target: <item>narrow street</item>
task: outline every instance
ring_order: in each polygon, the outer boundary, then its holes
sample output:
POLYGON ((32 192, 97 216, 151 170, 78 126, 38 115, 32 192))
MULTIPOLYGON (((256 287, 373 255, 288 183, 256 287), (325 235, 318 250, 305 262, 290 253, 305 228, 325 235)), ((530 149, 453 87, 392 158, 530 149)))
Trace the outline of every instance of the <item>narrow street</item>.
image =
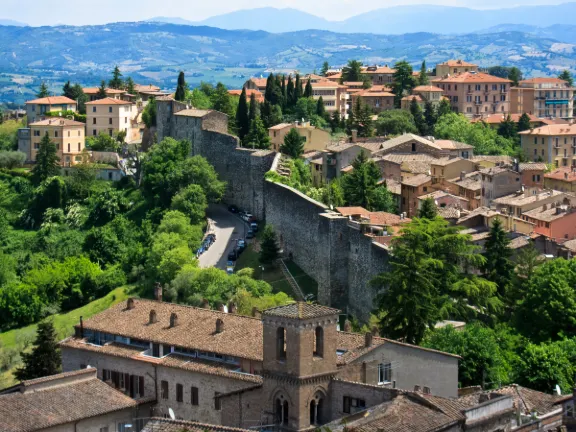
POLYGON ((207 213, 207 217, 213 220, 214 226, 214 232, 216 235, 216 240, 208 250, 199 257, 199 263, 202 268, 215 267, 226 270, 227 255, 235 247, 237 239, 245 238, 245 234, 248 230, 248 225, 239 218, 237 214, 230 213, 224 204, 210 204, 207 213))

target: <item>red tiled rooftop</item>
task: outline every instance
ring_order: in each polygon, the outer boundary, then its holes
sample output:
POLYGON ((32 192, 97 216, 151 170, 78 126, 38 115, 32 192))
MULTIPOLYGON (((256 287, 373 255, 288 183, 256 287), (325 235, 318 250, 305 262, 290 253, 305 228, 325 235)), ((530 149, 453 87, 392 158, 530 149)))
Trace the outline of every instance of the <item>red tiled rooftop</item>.
POLYGON ((124 100, 107 97, 108 98, 99 99, 94 101, 86 102, 86 105, 129 105, 133 103, 129 101, 124 101, 124 100))
POLYGON ((464 73, 458 74, 432 80, 433 83, 511 83, 511 80, 498 77, 484 73, 478 72, 466 72, 464 73))
POLYGON ((72 104, 76 104, 76 101, 64 96, 51 96, 32 100, 26 102, 26 104, 40 104, 51 105, 72 104))

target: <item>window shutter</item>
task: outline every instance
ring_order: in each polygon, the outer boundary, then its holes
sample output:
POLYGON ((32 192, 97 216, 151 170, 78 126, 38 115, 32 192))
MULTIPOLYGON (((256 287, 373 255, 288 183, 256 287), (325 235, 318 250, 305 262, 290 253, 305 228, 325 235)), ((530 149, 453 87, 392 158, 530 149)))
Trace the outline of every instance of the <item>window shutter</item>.
POLYGON ((129 373, 125 373, 124 376, 124 385, 126 390, 128 390, 130 387, 130 375, 129 373))
POLYGON ((112 374, 112 381, 115 387, 118 388, 119 384, 119 373, 116 371, 112 371, 111 376, 112 374))
POLYGON ((144 377, 142 376, 140 376, 138 377, 139 381, 139 392, 141 397, 145 396, 144 395, 144 377))
POLYGON ((135 381, 137 378, 136 376, 132 375, 131 374, 129 381, 130 397, 134 398, 135 397, 135 393, 134 389, 135 385, 135 381))

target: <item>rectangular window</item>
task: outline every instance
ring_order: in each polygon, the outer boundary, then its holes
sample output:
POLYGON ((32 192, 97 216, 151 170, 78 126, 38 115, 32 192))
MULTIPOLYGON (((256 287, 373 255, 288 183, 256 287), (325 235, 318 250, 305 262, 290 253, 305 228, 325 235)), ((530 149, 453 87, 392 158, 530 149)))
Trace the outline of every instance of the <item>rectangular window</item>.
POLYGON ((54 136, 57 137, 58 137, 58 131, 54 131, 54 136))
POLYGON ((109 107, 109 113, 112 113, 113 111, 112 107, 109 107))
POLYGON ((93 132, 93 136, 96 136, 97 134, 97 132, 94 128, 93 132))
POLYGON ((127 422, 119 422, 117 426, 117 431, 120 432, 128 432, 132 430, 131 425, 129 427, 127 422))
POLYGON ((176 401, 179 402, 183 402, 183 385, 181 384, 176 384, 176 401))
POLYGON ((344 396, 343 399, 343 412, 346 413, 350 413, 351 400, 350 400, 351 398, 347 396, 344 396))
POLYGON ((92 112, 95 113, 96 111, 96 107, 94 107, 96 106, 92 107, 92 112))
POLYGON ((391 363, 381 363, 379 364, 378 365, 378 383, 381 384, 387 383, 391 382, 391 363))
POLYGON ((96 118, 93 118, 93 125, 97 124, 96 123, 96 118))
POLYGON ((161 398, 164 399, 169 399, 169 387, 168 382, 163 380, 162 382, 161 380, 161 398))
POLYGON ((109 118, 109 125, 112 125, 113 121, 113 119, 111 118, 109 118))
POLYGON ((199 401, 198 392, 198 388, 196 387, 191 387, 191 403, 193 406, 197 406, 199 401))
POLYGON ((220 394, 219 392, 215 392, 214 397, 214 407, 217 411, 221 410, 221 400, 219 396, 220 394))

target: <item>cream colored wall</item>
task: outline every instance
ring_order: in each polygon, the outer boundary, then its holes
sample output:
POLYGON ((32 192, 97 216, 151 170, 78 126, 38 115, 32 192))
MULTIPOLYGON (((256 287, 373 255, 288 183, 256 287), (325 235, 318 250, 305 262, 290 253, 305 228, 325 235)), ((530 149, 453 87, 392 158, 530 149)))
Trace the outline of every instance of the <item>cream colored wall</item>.
POLYGON ((451 66, 438 64, 436 67, 436 76, 440 77, 448 75, 448 74, 453 75, 463 73, 470 71, 478 71, 478 66, 475 65, 471 66, 451 66))
POLYGON ((135 104, 127 104, 123 105, 87 105, 87 119, 86 123, 87 137, 98 135, 101 132, 108 134, 111 129, 114 134, 121 130, 125 130, 128 138, 132 136, 132 119, 138 114, 135 104), (92 111, 96 107, 96 112, 92 111), (96 123, 94 125, 94 119, 96 123))
POLYGON ((296 128, 300 136, 304 137, 306 140, 304 143, 304 151, 324 150, 330 143, 330 133, 314 127, 299 127, 292 126, 279 130, 269 130, 269 136, 271 141, 272 149, 275 151, 279 151, 284 141, 285 136, 287 135, 292 128, 296 128))
MULTIPOLYGON (((36 430, 40 432, 100 432, 101 428, 108 427, 108 432, 116 432, 120 423, 124 423, 133 424, 133 420, 136 409, 131 408, 104 415, 82 420, 76 423, 73 422, 50 428, 36 430)), ((149 413, 143 413, 144 416, 149 416, 149 413)))
POLYGON ((35 161, 38 150, 34 147, 39 144, 47 131, 52 142, 56 144, 58 156, 62 165, 67 162, 72 164, 76 163, 75 156, 83 151, 85 147, 84 126, 71 126, 49 125, 51 126, 31 127, 31 159, 35 161), (68 162, 66 157, 67 154, 70 158, 68 162), (55 132, 58 132, 58 137, 55 136, 55 132), (39 136, 34 135, 39 131, 39 136), (67 150, 70 143, 70 151, 67 150))

